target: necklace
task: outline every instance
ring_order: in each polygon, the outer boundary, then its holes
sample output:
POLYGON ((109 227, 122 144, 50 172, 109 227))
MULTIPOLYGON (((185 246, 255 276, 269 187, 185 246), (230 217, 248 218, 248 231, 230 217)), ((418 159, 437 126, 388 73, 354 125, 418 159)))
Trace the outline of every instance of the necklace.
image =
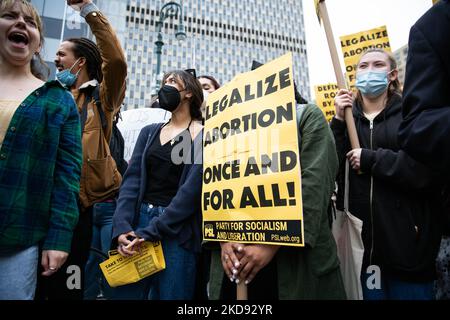
MULTIPOLYGON (((170 144, 172 147, 175 143, 178 136, 178 135, 174 137, 170 140, 170 144)), ((189 130, 187 131, 190 132, 190 127, 192 123, 192 118, 188 126, 185 130, 189 130)), ((169 121, 170 123, 170 120, 169 121)))

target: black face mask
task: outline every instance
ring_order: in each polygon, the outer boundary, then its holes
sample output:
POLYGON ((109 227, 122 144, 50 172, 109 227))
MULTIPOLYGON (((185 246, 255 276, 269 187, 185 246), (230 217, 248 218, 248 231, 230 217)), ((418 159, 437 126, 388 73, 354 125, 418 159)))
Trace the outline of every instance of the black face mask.
POLYGON ((158 93, 159 103, 159 104, 161 108, 170 112, 174 111, 177 108, 181 101, 181 97, 180 92, 184 91, 185 90, 179 91, 174 87, 168 85, 164 85, 160 90, 158 93))

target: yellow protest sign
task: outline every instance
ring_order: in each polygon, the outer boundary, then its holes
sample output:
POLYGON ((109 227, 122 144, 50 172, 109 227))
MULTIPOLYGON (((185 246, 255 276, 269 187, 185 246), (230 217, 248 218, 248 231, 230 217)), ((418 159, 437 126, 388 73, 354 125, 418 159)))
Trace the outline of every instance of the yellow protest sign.
POLYGON ((438 0, 432 0, 433 4, 433 5, 437 3, 438 2, 440 1, 438 0))
POLYGON ((335 114, 334 100, 339 89, 336 83, 328 83, 330 84, 318 85, 314 87, 315 91, 316 103, 320 108, 324 114, 329 123, 335 114))
POLYGON ((140 252, 130 257, 123 257, 115 249, 109 252, 110 258, 100 264, 100 267, 109 285, 113 287, 134 283, 159 271, 163 270, 166 266, 161 244, 160 242, 143 242, 140 248, 140 252))
POLYGON ((202 206, 203 212, 203 234, 205 240, 218 241, 231 241, 245 243, 259 243, 298 246, 304 245, 300 168, 294 87, 292 68, 292 54, 289 53, 253 71, 238 75, 225 86, 210 94, 207 101, 204 132, 204 164, 202 206))
POLYGON ((361 54, 366 50, 373 47, 383 49, 389 52, 391 52, 390 44, 386 26, 376 28, 353 34, 340 37, 342 51, 343 53, 346 72, 346 79, 350 89, 354 90, 356 75, 356 67, 361 54))

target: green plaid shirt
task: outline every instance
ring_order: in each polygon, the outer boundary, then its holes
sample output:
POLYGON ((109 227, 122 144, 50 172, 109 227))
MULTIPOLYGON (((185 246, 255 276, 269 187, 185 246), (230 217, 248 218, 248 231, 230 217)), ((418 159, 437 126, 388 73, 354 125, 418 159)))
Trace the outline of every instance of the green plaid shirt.
POLYGON ((42 241, 43 249, 52 250, 70 251, 73 230, 77 222, 79 213, 77 204, 82 158, 79 114, 73 96, 56 81, 49 81, 26 98, 16 111, 9 125, 0 153, 0 253, 10 252, 35 245, 42 241))

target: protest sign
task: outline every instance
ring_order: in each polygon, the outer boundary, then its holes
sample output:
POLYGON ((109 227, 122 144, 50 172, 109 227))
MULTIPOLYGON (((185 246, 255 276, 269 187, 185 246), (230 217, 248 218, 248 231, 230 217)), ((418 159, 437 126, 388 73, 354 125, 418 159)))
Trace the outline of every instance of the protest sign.
POLYGON ((339 89, 336 83, 328 83, 330 84, 318 85, 314 87, 315 91, 316 103, 320 108, 324 114, 329 123, 335 114, 334 100, 339 89))
POLYGON ((231 82, 209 95, 206 108, 204 135, 204 162, 202 203, 203 215, 203 234, 205 240, 218 241, 232 241, 244 243, 259 243, 298 246, 304 246, 300 167, 294 86, 292 70, 292 54, 289 53, 253 71, 238 75, 231 82))
POLYGON ((138 109, 129 110, 121 112, 122 120, 118 122, 117 126, 121 132, 125 142, 124 158, 127 162, 130 160, 133 150, 140 132, 142 128, 150 124, 168 121, 170 119, 171 113, 159 108, 140 108, 138 109))

